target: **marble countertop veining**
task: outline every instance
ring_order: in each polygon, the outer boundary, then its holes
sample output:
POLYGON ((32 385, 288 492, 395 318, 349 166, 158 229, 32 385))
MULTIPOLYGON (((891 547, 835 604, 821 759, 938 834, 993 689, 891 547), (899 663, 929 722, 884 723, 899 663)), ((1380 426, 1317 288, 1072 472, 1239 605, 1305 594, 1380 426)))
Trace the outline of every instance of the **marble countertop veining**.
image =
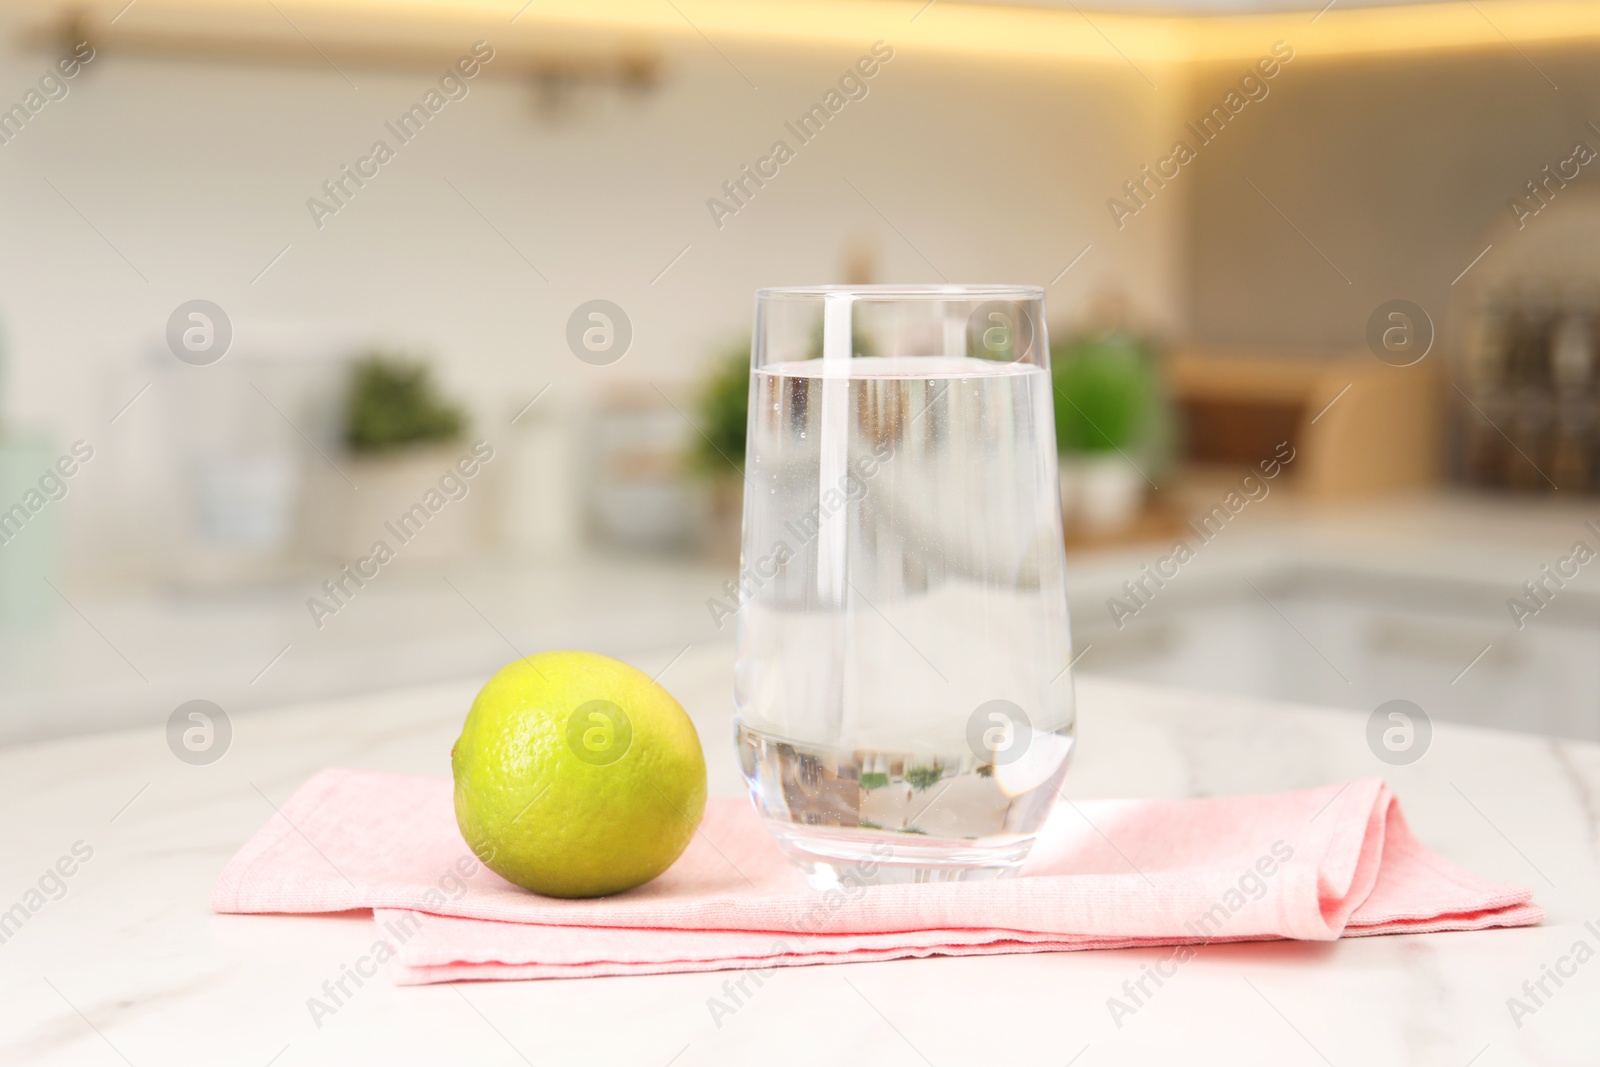
MULTIPOLYGON (((1532 886, 1549 916, 1540 928, 1207 947, 1129 1015, 1114 1020, 1106 1003, 1169 949, 916 960, 779 970, 728 1015, 708 1010, 730 976, 722 973, 397 988, 380 973, 317 1025, 306 1002, 374 942, 368 916, 214 916, 206 906, 211 884, 228 857, 304 779, 328 764, 447 775, 449 747, 477 684, 465 681, 234 716, 230 750, 207 767, 180 763, 155 727, 1 749, 0 913, 20 902, 29 914, 0 944, 0 1061, 9 1064, 255 1065, 344 1064, 813 1064, 823 1057, 878 1064, 1100 1064, 1157 1063, 1412 1065, 1594 1064, 1600 1056, 1600 962, 1571 956, 1578 941, 1600 950, 1600 746, 1438 723, 1425 757, 1405 768, 1382 765, 1365 747, 1365 715, 1160 689, 1090 676, 1079 677, 1081 746, 1067 785, 1071 797, 1188 796, 1299 788, 1381 773, 1396 790, 1417 836, 1447 857, 1487 877, 1532 886), (1550 996, 1516 1020, 1507 1000, 1543 978, 1550 996), (1556 986, 1546 965, 1571 972, 1556 986)), ((662 678, 693 714, 707 749, 713 794, 741 792, 729 742, 731 647, 713 642, 692 647, 662 678)), ((647 670, 667 664, 676 650, 663 650, 647 670)))

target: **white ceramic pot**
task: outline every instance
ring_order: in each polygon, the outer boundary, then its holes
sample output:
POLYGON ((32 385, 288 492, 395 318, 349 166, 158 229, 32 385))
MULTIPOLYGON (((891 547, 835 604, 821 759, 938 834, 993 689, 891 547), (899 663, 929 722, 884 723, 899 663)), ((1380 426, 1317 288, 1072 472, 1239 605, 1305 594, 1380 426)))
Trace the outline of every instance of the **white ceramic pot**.
POLYGON ((1138 470, 1119 452, 1104 454, 1063 455, 1060 460, 1061 484, 1064 513, 1068 523, 1092 534, 1114 533, 1131 525, 1142 509, 1146 484, 1138 470))
POLYGON ((398 559, 416 562, 433 562, 458 558, 479 544, 479 506, 486 486, 481 463, 475 477, 463 478, 455 465, 462 457, 472 458, 469 442, 455 442, 448 445, 406 449, 384 455, 334 455, 337 472, 324 463, 308 487, 303 513, 307 544, 314 553, 346 562, 367 555, 379 540, 388 545, 398 559))

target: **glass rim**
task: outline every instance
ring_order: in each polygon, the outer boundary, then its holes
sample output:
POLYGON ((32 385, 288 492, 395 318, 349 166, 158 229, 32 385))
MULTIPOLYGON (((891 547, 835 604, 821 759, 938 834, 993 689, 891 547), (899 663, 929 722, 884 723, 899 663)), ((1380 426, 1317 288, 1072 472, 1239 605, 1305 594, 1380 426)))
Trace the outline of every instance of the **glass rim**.
POLYGON ((833 284, 802 286, 767 287, 756 290, 757 300, 818 298, 833 295, 849 295, 866 300, 927 300, 978 299, 989 300, 1006 299, 1023 301, 1043 299, 1045 292, 1043 286, 996 284, 957 284, 946 283, 905 285, 885 284, 859 285, 833 284))

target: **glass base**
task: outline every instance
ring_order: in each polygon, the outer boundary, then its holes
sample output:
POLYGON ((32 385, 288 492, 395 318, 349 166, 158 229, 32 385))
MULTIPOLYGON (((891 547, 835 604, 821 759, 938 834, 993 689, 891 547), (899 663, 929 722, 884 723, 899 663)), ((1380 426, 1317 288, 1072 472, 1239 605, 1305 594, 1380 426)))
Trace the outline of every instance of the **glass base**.
POLYGON ((983 881, 1014 877, 1033 845, 1033 836, 977 844, 971 841, 947 841, 908 834, 863 832, 779 822, 768 819, 765 824, 782 850, 802 869, 809 885, 818 890, 849 889, 864 886, 960 881, 983 881))

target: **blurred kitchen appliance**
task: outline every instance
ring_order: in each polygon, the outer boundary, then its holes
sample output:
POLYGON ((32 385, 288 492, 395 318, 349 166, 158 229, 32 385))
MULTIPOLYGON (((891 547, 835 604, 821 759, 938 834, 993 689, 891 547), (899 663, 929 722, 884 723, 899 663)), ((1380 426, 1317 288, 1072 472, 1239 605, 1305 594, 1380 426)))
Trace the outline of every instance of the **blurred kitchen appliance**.
POLYGON ((58 477, 54 484, 62 485, 63 498, 58 501, 44 496, 40 483, 42 477, 56 469, 52 466, 65 449, 55 447, 42 435, 0 432, 0 625, 31 622, 59 603, 46 581, 59 581, 62 550, 62 516, 70 490, 58 477))
POLYGON ((164 347, 151 353, 151 364, 157 375, 152 399, 161 406, 166 448, 184 512, 164 565, 171 579, 201 586, 273 579, 295 572, 296 525, 308 474, 334 453, 349 352, 356 348, 344 331, 306 326, 242 322, 235 325, 234 344, 222 359, 208 366, 193 366, 176 360, 164 347))
POLYGON ((673 398, 650 387, 624 387, 609 391, 589 418, 589 428, 583 454, 589 525, 602 541, 614 547, 642 552, 682 552, 700 543, 709 510, 708 487, 689 473, 687 461, 694 430, 684 414, 693 400, 677 389, 673 398))

